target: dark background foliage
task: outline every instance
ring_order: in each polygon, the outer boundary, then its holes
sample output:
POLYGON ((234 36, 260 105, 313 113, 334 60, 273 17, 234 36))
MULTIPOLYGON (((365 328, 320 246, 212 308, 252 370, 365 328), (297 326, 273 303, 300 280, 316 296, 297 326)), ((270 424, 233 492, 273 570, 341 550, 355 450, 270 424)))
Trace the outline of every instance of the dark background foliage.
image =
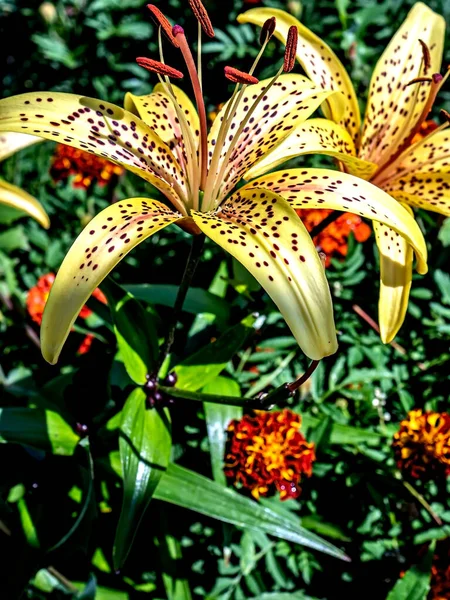
MULTIPOLYGON (((397 339, 405 353, 381 344, 376 333, 352 310, 355 303, 376 318, 378 266, 373 237, 363 247, 351 241, 346 261, 334 261, 328 272, 340 336, 340 352, 324 362, 293 407, 310 419, 320 419, 320 427, 309 426, 310 436, 317 444, 318 459, 312 480, 306 482, 300 500, 274 506, 299 514, 309 528, 344 548, 353 561, 347 564, 292 544, 225 527, 218 522, 154 500, 145 517, 130 557, 121 573, 112 572, 111 552, 121 501, 121 489, 105 465, 108 453, 117 448, 116 436, 106 425, 123 405, 130 385, 115 358, 115 340, 110 332, 102 333, 87 356, 74 356, 82 335, 73 333, 57 367, 46 366, 33 342, 37 330, 25 313, 25 294, 41 274, 56 270, 73 240, 90 217, 114 199, 150 194, 146 184, 129 174, 112 186, 75 191, 69 183, 54 184, 48 172, 54 145, 47 143, 26 150, 1 165, 2 177, 32 192, 45 205, 53 224, 48 232, 26 219, 10 221, 4 213, 0 225, 0 391, 2 406, 57 407, 71 426, 86 424, 96 473, 91 494, 80 503, 79 493, 86 488, 90 468, 83 447, 71 457, 56 456, 17 445, 0 445, 2 472, 0 480, 0 571, 5 597, 60 598, 74 593, 73 581, 84 591, 78 598, 118 599, 166 597, 164 577, 187 578, 194 598, 340 598, 385 598, 402 571, 421 559, 424 543, 450 535, 450 509, 447 490, 433 482, 414 482, 416 497, 404 485, 396 471, 390 444, 399 422, 412 407, 448 411, 448 370, 450 327, 450 223, 434 214, 419 212, 418 219, 430 245, 430 273, 415 279, 407 319, 397 339), (161 541, 178 541, 181 556, 166 562, 161 541), (438 526, 417 496, 423 495, 444 524, 438 526), (84 505, 87 513, 67 540, 61 543, 84 505), (32 547, 34 528, 40 545, 32 547)), ((156 80, 134 63, 137 56, 157 56, 156 32, 142 0, 64 0, 55 3, 20 0, 0 0, 0 20, 2 96, 47 89, 97 96, 121 105, 125 93, 148 94, 156 80)), ((228 269, 227 301, 230 309, 221 324, 192 336, 196 310, 183 313, 173 354, 180 360, 255 309, 265 317, 255 335, 224 369, 246 393, 282 384, 302 372, 306 364, 278 313, 256 283, 209 244, 194 279, 193 287, 207 289, 224 260, 228 269)), ((374 63, 413 3, 408 1, 322 0, 263 1, 264 5, 290 10, 333 47, 348 68, 360 96, 364 101, 374 63)), ((228 97, 231 88, 221 74, 226 63, 245 70, 256 53, 258 33, 249 26, 238 26, 234 18, 254 2, 205 2, 218 35, 205 45, 205 95, 210 112, 228 97)), ((142 245, 121 264, 114 277, 122 283, 179 284, 189 243, 187 234, 173 228, 142 245)), ((204 413, 196 404, 179 401, 172 410, 175 461, 211 477, 204 413)), ((195 40, 196 27, 185 0, 167 0, 159 6, 195 40)), ((273 41, 263 61, 261 75, 273 74, 282 59, 282 47, 273 41)), ((157 306, 159 333, 163 334, 171 312, 166 298, 157 306)), ((450 22, 450 5, 446 0, 426 2, 450 22)), ((443 90, 437 108, 449 106, 450 92, 443 90)), ((168 50, 166 60, 176 68, 178 58, 168 50)), ((312 158, 309 162, 331 165, 324 159, 312 158)), ((88 324, 97 327, 95 315, 88 324)))

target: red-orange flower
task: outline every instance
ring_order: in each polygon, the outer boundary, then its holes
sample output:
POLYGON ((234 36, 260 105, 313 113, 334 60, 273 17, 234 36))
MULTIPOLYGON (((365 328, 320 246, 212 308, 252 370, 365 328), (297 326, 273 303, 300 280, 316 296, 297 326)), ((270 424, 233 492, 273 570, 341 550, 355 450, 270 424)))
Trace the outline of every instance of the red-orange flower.
POLYGON ((301 492, 300 483, 302 476, 312 476, 312 465, 315 460, 314 443, 308 443, 300 432, 301 417, 288 409, 273 412, 255 411, 253 415, 244 416, 241 420, 233 420, 228 427, 229 436, 225 458, 225 475, 234 485, 247 488, 256 499, 279 491, 281 500, 298 497, 301 492))
MULTIPOLYGON (((46 302, 51 288, 56 277, 54 273, 49 273, 40 277, 36 285, 29 290, 26 302, 27 310, 33 321, 40 325, 42 321, 42 317, 46 302)), ((91 295, 101 302, 105 304, 107 303, 106 297, 97 287, 91 295)), ((87 306, 83 306, 79 316, 84 319, 90 316, 93 312, 87 306)))
POLYGON ((416 478, 428 478, 434 476, 450 475, 450 415, 444 412, 440 413, 418 409, 409 412, 408 417, 401 422, 399 430, 394 436, 393 447, 398 467, 404 474, 416 478))
POLYGON ((65 180, 70 176, 74 175, 73 184, 74 187, 87 189, 92 183, 96 183, 101 186, 108 184, 114 175, 118 176, 122 174, 125 169, 107 160, 88 153, 82 150, 70 147, 62 144, 57 144, 50 171, 51 175, 55 181, 65 180))
MULTIPOLYGON (((370 237, 371 229, 357 214, 344 213, 328 226, 318 235, 314 237, 314 243, 325 253, 326 257, 325 265, 329 267, 332 257, 345 257, 348 250, 348 239, 351 232, 358 242, 364 242, 370 237)), ((307 230, 311 231, 329 215, 333 211, 326 209, 300 209, 296 211, 303 222, 307 230)))
POLYGON ((448 539, 438 543, 436 548, 436 552, 433 558, 433 562, 431 572, 431 586, 428 600, 448 600, 450 597, 450 543, 448 539))
POLYGON ((80 355, 86 354, 90 349, 92 345, 94 339, 94 335, 92 334, 87 334, 80 345, 77 351, 77 354, 80 355))

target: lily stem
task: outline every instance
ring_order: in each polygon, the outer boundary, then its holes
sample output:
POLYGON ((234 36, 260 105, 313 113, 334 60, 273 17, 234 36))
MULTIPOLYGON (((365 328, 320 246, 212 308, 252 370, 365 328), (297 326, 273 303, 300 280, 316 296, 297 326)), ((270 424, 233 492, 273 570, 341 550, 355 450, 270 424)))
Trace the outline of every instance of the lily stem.
POLYGON ((310 233, 311 238, 313 238, 320 234, 323 230, 340 217, 343 211, 334 210, 326 217, 311 230, 310 233))
POLYGON ((189 288, 203 249, 205 238, 205 234, 193 235, 191 247, 183 275, 176 297, 171 321, 167 337, 162 349, 161 354, 160 365, 162 365, 172 346, 179 317, 189 288))

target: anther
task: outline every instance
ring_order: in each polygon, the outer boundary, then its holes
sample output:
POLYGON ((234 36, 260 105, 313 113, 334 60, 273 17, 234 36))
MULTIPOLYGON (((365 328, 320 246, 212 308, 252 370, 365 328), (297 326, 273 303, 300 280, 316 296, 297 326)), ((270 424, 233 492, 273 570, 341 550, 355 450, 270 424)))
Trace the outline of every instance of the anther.
POLYGON ((204 6, 200 0, 188 0, 192 11, 200 24, 205 34, 211 38, 215 37, 215 33, 207 12, 204 6))
POLYGON ((434 84, 438 84, 443 80, 443 76, 439 73, 436 73, 432 75, 432 80, 434 84))
POLYGON ((148 3, 147 7, 150 11, 154 21, 155 21, 156 25, 160 26, 162 30, 165 34, 168 39, 175 47, 180 47, 174 36, 172 32, 172 27, 169 21, 159 9, 154 5, 148 3))
POLYGON ((256 77, 229 66, 225 66, 224 71, 226 78, 234 83, 251 84, 256 84, 260 81, 256 77))
POLYGON ((265 21, 261 29, 260 34, 259 41, 261 45, 270 40, 275 30, 276 26, 276 17, 271 17, 265 21))
POLYGON ((450 124, 450 113, 444 109, 441 109, 440 113, 444 118, 447 122, 448 123, 450 124))
POLYGON ((292 71, 295 65, 295 61, 297 49, 298 39, 298 30, 296 26, 291 26, 289 29, 286 44, 284 59, 283 72, 288 73, 292 71))
POLYGON ((151 59, 143 57, 139 57, 135 60, 140 66, 152 72, 158 73, 158 74, 169 77, 179 79, 183 78, 183 73, 178 70, 158 61, 151 59))
POLYGON ((421 44, 423 56, 424 66, 424 73, 426 74, 431 65, 431 56, 430 51, 427 45, 423 40, 419 39, 419 43, 421 44))

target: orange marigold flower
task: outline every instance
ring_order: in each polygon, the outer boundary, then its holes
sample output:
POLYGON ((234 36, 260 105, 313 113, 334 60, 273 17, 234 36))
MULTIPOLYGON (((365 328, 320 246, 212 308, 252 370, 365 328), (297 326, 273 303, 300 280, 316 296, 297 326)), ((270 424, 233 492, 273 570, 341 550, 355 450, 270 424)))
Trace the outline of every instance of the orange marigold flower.
POLYGON ((253 415, 244 416, 241 420, 233 420, 228 427, 229 436, 225 458, 225 475, 235 485, 249 489, 254 498, 279 492, 281 500, 298 497, 302 491, 299 485, 302 476, 311 476, 313 463, 316 457, 313 443, 308 443, 300 431, 301 417, 288 409, 273 412, 255 411, 253 415))
POLYGON ((394 436, 393 447, 398 467, 404 474, 416 478, 422 478, 450 474, 450 415, 444 412, 440 413, 418 409, 409 412, 407 418, 401 421, 399 430, 394 436))
MULTIPOLYGON (((40 325, 42 321, 42 317, 45 305, 51 288, 56 277, 54 273, 49 273, 40 277, 36 285, 29 290, 26 301, 27 310, 33 321, 40 325)), ((105 304, 107 303, 106 297, 97 287, 91 295, 101 302, 105 304)), ((92 311, 87 306, 83 306, 79 316, 84 319, 91 315, 92 311)))
POLYGON ((448 600, 450 597, 450 543, 448 539, 438 543, 436 547, 436 552, 433 558, 433 562, 431 572, 431 585, 428 600, 448 600))
MULTIPOLYGON (((344 213, 337 218, 334 222, 329 225, 318 235, 314 237, 314 242, 326 255, 325 267, 329 267, 332 256, 342 257, 346 256, 348 249, 348 238, 351 232, 358 242, 364 242, 371 236, 371 228, 357 215, 348 213, 344 213)), ((308 231, 311 231, 329 215, 332 211, 328 209, 297 209, 297 213, 308 231)))
POLYGON ((91 154, 82 150, 70 147, 63 144, 58 144, 53 158, 50 173, 55 181, 65 180, 70 176, 74 175, 73 186, 77 188, 82 188, 86 189, 93 183, 103 186, 109 183, 113 176, 117 176, 122 174, 124 170, 121 166, 116 165, 109 161, 91 154))
POLYGON ((94 339, 94 335, 90 334, 87 334, 80 345, 77 351, 77 354, 80 355, 86 354, 90 349, 92 345, 94 339))

